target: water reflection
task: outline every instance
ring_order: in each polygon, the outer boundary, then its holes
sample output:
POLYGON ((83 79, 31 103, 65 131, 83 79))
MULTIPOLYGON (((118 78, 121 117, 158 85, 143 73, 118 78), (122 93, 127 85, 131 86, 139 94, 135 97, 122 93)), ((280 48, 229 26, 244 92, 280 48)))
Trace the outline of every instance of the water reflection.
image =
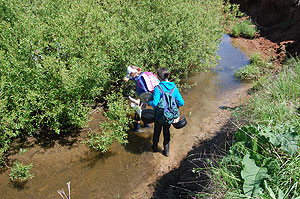
POLYGON ((213 70, 214 74, 216 74, 216 79, 218 83, 218 87, 220 92, 223 92, 228 90, 237 88, 240 84, 242 82, 238 79, 234 79, 234 72, 245 65, 249 64, 249 59, 239 48, 232 46, 232 43, 230 38, 229 35, 224 35, 218 51, 217 52, 217 53, 221 58, 219 62, 217 67, 213 70))

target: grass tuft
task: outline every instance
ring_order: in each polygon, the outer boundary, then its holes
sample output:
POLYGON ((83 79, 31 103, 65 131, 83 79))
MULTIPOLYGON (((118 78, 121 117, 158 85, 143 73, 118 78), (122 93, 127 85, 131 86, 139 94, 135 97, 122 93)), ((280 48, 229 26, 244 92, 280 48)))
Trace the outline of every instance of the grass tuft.
POLYGON ((247 20, 240 21, 235 24, 232 28, 230 35, 234 37, 242 37, 252 39, 256 36, 255 35, 258 31, 255 24, 249 19, 245 19, 247 20))
POLYGON ((250 64, 243 67, 235 72, 235 77, 237 78, 241 78, 242 80, 246 80, 248 81, 253 80, 257 80, 260 78, 273 68, 273 66, 270 62, 269 60, 264 60, 259 53, 255 53, 251 56, 250 60, 250 64))

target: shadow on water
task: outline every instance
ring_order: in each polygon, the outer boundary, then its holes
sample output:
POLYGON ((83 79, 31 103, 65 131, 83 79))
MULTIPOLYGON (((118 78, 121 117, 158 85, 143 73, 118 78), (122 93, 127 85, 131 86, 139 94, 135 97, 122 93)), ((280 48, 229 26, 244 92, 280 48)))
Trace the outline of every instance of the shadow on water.
POLYGON ((62 146, 71 146, 78 141, 78 136, 79 138, 80 133, 79 129, 67 131, 66 132, 62 132, 59 134, 56 133, 52 131, 43 131, 43 132, 39 134, 34 136, 35 140, 36 138, 35 144, 36 144, 45 149, 48 149, 54 147, 55 143, 57 143, 62 146))
POLYGON ((90 169, 94 167, 94 166, 100 162, 104 163, 106 159, 107 159, 117 154, 109 151, 105 153, 99 152, 100 151, 95 151, 91 154, 87 152, 86 152, 84 157, 80 159, 81 162, 85 164, 86 164, 85 168, 90 168, 90 169))
POLYGON ((211 191, 208 190, 209 178, 207 168, 207 159, 213 161, 223 156, 227 151, 232 141, 233 134, 238 128, 229 120, 216 134, 216 136, 209 140, 203 141, 200 145, 189 152, 186 158, 182 161, 177 169, 173 170, 165 175, 159 180, 156 182, 155 191, 153 195, 153 199, 166 199, 193 198, 193 194, 207 192, 211 191), (192 172, 195 168, 200 172, 192 172))
POLYGON ((153 130, 150 129, 147 129, 147 133, 140 133, 134 132, 132 131, 128 133, 128 142, 124 147, 126 151, 135 154, 142 154, 142 153, 151 151, 151 145, 152 135, 148 132, 153 130))
POLYGON ((63 147, 72 147, 76 142, 77 144, 80 134, 80 129, 75 129, 71 130, 65 130, 65 131, 58 134, 53 131, 45 130, 46 131, 41 131, 29 137, 25 133, 20 135, 19 137, 15 139, 8 153, 10 156, 13 155, 17 154, 20 150, 21 149, 29 149, 38 146, 45 150, 49 149, 54 148, 55 144, 57 144, 63 147))
POLYGON ((18 190, 19 191, 21 191, 27 188, 28 188, 30 187, 25 185, 29 182, 27 180, 25 181, 19 182, 15 181, 10 183, 12 187, 18 190))

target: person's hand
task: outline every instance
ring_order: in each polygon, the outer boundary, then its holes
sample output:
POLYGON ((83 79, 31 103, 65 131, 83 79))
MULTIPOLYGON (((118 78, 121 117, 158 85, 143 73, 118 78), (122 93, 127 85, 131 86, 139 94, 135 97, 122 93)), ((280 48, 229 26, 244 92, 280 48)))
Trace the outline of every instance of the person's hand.
POLYGON ((125 77, 124 76, 123 81, 128 82, 129 80, 129 78, 125 77))

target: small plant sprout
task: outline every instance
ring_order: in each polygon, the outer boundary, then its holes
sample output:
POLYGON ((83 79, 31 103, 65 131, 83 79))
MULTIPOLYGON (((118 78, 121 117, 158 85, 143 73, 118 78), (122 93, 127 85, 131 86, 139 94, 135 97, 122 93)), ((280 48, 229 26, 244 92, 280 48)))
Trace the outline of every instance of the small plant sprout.
POLYGON ((68 189, 69 193, 68 196, 66 195, 63 189, 59 190, 57 190, 58 194, 60 195, 62 199, 70 199, 70 182, 68 182, 67 185, 68 185, 68 189))
POLYGON ((32 163, 28 165, 24 165, 23 163, 16 161, 11 168, 11 173, 9 174, 11 181, 22 182, 23 182, 29 179, 30 178, 31 180, 34 176, 34 175, 30 173, 30 170, 33 165, 32 163))
POLYGON ((21 148, 19 152, 20 155, 22 155, 29 150, 21 148))

